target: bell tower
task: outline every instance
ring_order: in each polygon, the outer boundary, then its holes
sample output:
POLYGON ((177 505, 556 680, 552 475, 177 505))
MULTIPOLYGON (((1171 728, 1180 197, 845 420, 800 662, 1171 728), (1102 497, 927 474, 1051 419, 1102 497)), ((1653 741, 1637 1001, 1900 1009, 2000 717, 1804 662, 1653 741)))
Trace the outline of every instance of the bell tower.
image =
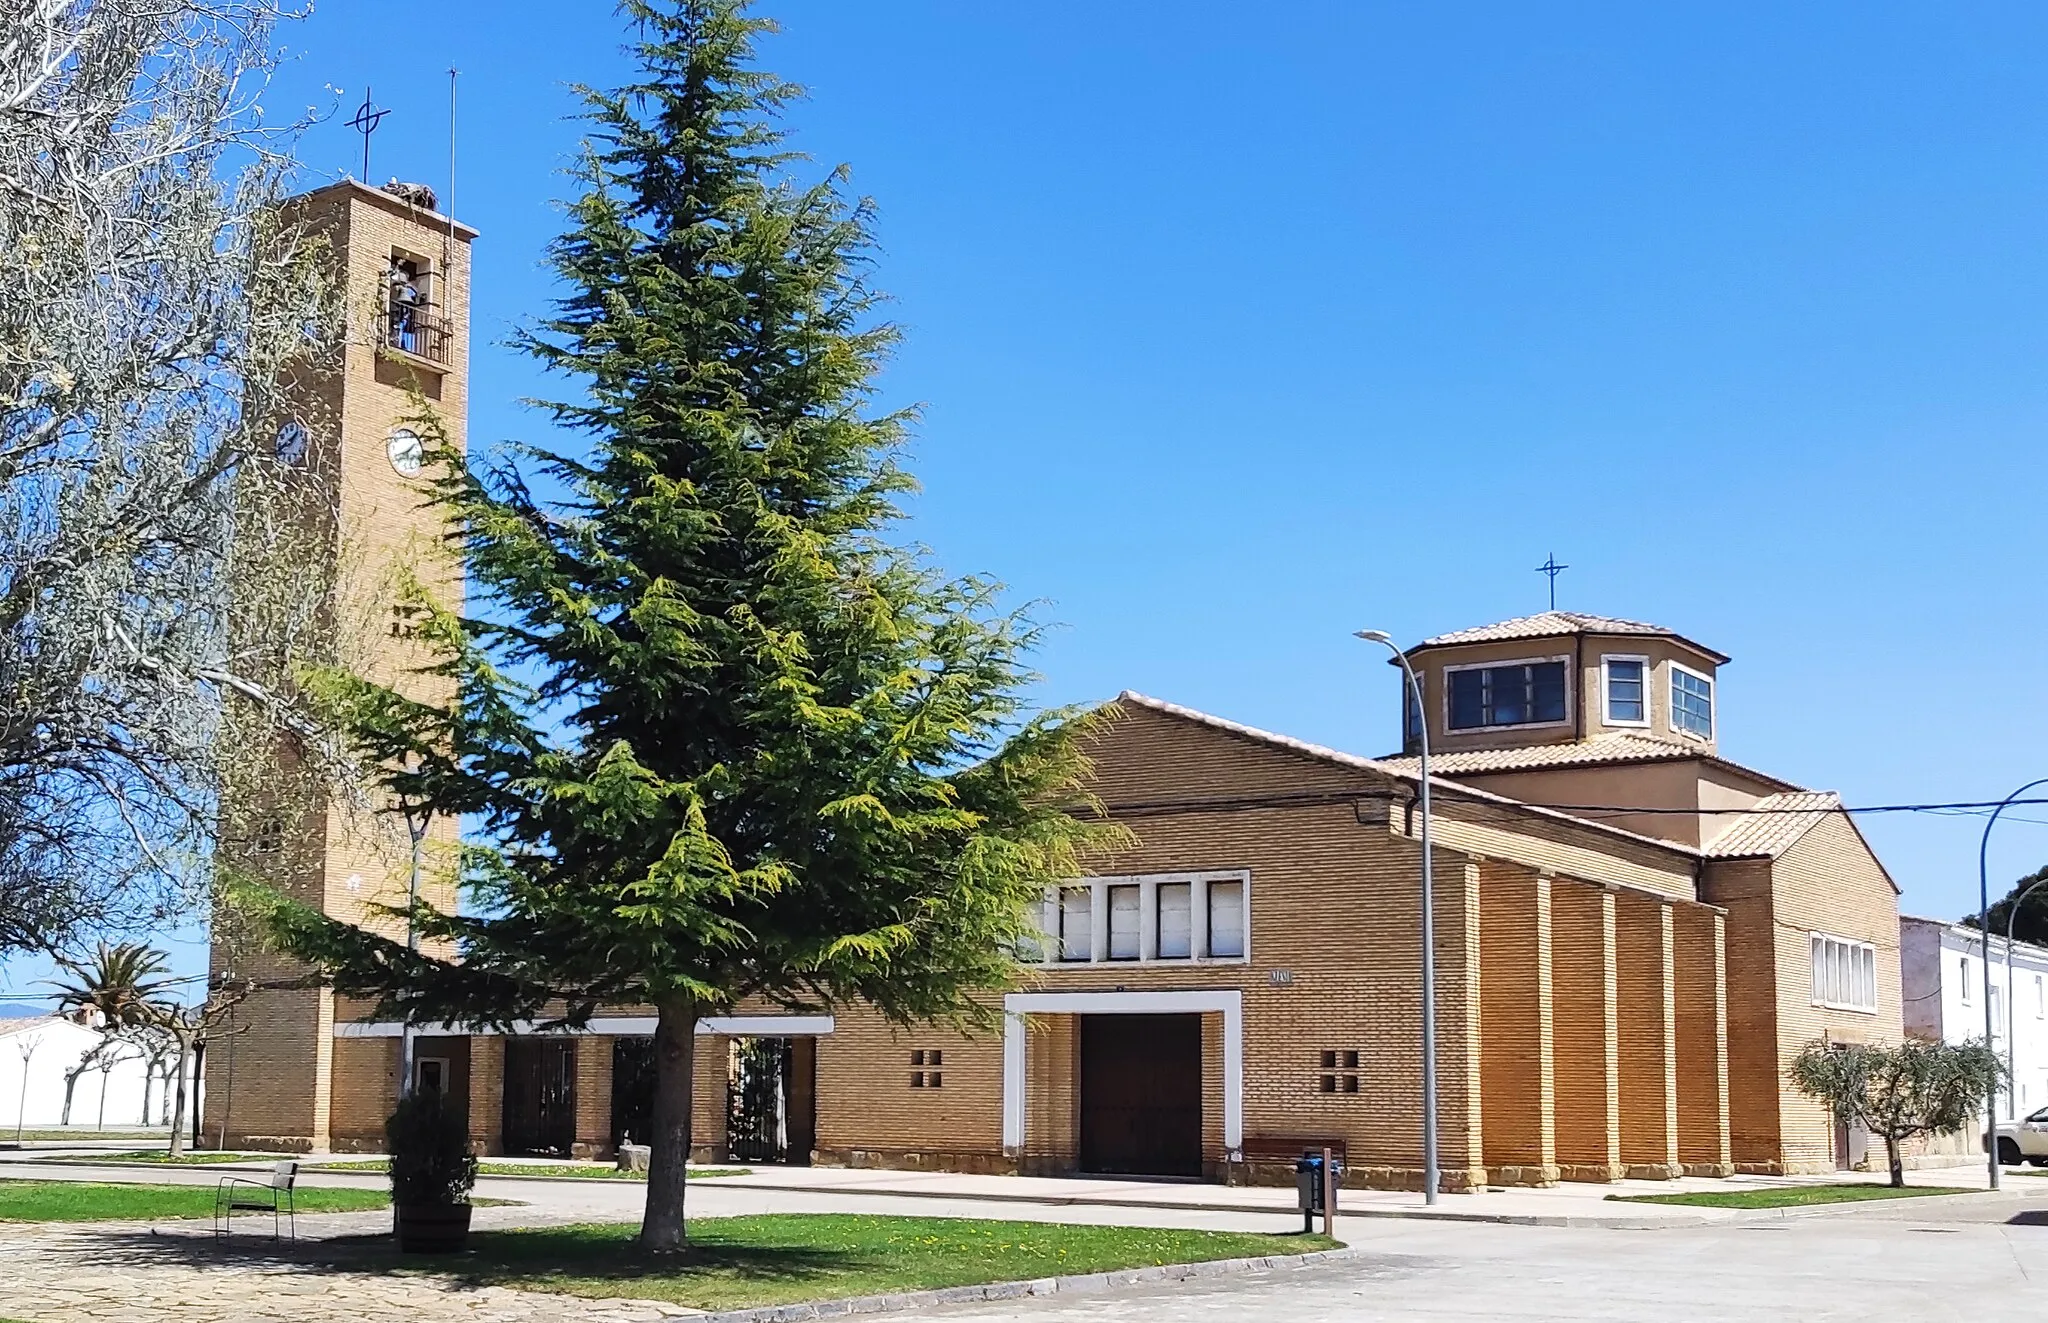
MULTIPOLYGON (((345 343, 315 376, 295 381, 287 394, 304 406, 278 424, 275 441, 279 460, 306 469, 333 522, 330 609, 349 663, 373 680, 430 701, 432 680, 415 673, 422 659, 395 605, 398 575, 415 574, 444 602, 459 602, 462 576, 441 545, 445 522, 426 502, 425 440, 415 420, 422 402, 433 410, 448 445, 465 446, 472 229, 435 210, 435 196, 422 186, 393 183, 381 189, 346 180, 288 200, 283 213, 326 247, 347 315, 345 343)), ((398 1092, 396 1040, 338 1054, 336 998, 326 989, 265 987, 237 1007, 233 1027, 208 1052, 202 1110, 207 1143, 323 1153, 343 1137, 375 1132, 398 1092), (366 1098, 375 1118, 336 1116, 337 1099, 366 1098)), ((263 832, 251 849, 275 854, 257 870, 297 898, 331 915, 402 938, 402 925, 371 911, 374 905, 403 905, 413 879, 414 833, 393 804, 346 805, 309 795, 275 807, 276 829, 263 832)), ((217 934, 211 965, 274 984, 306 972, 300 966, 244 943, 231 952, 217 934)), ((456 823, 427 822, 419 843, 429 860, 455 842, 456 823)), ((444 909, 455 902, 431 866, 421 871, 422 895, 444 909)))

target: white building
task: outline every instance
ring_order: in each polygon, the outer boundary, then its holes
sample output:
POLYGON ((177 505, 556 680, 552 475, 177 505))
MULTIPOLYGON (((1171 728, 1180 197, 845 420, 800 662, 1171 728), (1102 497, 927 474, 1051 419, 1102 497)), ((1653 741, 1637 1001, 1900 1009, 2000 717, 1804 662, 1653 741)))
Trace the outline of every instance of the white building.
POLYGON ((166 1123, 165 1077, 175 1070, 174 1056, 147 1083, 149 1116, 144 1116, 146 1076, 151 1074, 148 1058, 133 1043, 118 1043, 80 1071, 77 1066, 104 1041, 99 1031, 61 1016, 0 1019, 0 1140, 11 1140, 17 1127, 56 1128, 63 1119, 68 1074, 73 1074, 69 1129, 89 1131, 102 1123, 109 1129, 166 1123))
MULTIPOLYGON (((1932 919, 1901 916, 1901 967, 1904 1027, 1907 1033, 1953 1043, 1985 1039, 1984 945, 1976 929, 1932 919)), ((2000 1100, 2001 1119, 2024 1116, 2048 1104, 2048 949, 2021 942, 2012 944, 2009 973, 2004 936, 1995 932, 1990 940, 1992 1044, 2012 1065, 2012 1080, 2000 1100)))

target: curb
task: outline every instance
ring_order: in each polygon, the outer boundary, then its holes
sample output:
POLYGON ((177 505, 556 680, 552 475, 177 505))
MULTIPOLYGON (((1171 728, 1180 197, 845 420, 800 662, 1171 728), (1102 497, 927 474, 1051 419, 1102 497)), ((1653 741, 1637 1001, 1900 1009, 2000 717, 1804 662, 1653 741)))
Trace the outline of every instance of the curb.
POLYGON ((1350 1247, 1301 1254, 1218 1260, 1117 1271, 808 1302, 686 1315, 693 1323, 781 1323, 910 1309, 939 1304, 983 1302, 1066 1294, 1093 1294, 1129 1285, 1176 1282, 1259 1271, 1296 1268, 1355 1255, 1350 1247))

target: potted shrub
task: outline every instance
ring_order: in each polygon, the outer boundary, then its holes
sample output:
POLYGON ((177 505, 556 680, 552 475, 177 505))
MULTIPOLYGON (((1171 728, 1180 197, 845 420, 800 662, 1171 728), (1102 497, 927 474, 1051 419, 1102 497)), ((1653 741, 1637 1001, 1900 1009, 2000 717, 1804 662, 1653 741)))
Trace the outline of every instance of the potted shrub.
POLYGON ((469 1197, 477 1172, 477 1160, 469 1151, 466 1121, 459 1109, 447 1105, 440 1092, 422 1091, 405 1097, 386 1123, 395 1230, 401 1253, 448 1253, 465 1249, 471 1214, 469 1197))

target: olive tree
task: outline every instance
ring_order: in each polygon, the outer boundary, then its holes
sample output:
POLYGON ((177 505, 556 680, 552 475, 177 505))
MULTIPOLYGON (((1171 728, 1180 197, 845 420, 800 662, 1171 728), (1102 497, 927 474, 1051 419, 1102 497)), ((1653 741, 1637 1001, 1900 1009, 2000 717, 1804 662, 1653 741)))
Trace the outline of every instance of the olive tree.
POLYGON ((1825 1105, 1838 1123, 1859 1120, 1871 1134, 1884 1139, 1891 1185, 1904 1187, 1901 1143, 1915 1136, 1953 1131, 1972 1121, 2005 1074, 1998 1053, 1976 1041, 1961 1045, 1911 1040, 1895 1045, 1861 1045, 1816 1040, 1802 1049, 1787 1072, 1795 1088, 1825 1105))

